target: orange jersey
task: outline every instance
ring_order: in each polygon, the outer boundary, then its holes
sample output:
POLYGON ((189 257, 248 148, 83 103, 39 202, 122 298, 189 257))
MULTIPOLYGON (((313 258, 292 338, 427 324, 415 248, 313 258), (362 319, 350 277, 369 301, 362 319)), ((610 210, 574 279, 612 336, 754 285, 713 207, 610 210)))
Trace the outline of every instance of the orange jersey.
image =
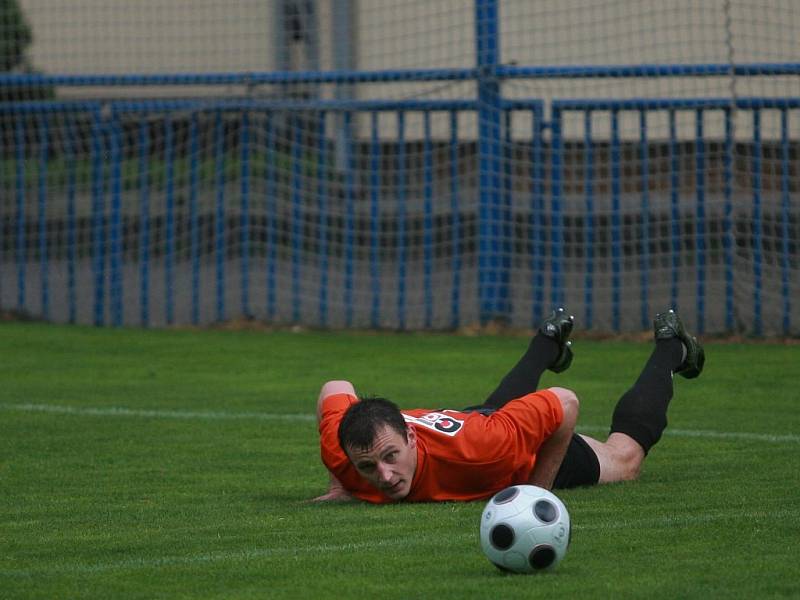
MULTIPOLYGON (((561 424, 563 413, 559 398, 547 389, 511 401, 489 416, 473 412, 468 413, 452 410, 413 409, 401 411, 407 423, 414 425, 417 433, 417 467, 406 501, 467 501, 487 498, 505 487, 527 482, 534 465, 538 448, 561 424)), ((339 423, 348 407, 359 400, 350 394, 335 394, 324 398, 319 428, 322 461, 349 493, 360 499, 375 503, 387 503, 393 501, 361 477, 338 444, 339 423)))

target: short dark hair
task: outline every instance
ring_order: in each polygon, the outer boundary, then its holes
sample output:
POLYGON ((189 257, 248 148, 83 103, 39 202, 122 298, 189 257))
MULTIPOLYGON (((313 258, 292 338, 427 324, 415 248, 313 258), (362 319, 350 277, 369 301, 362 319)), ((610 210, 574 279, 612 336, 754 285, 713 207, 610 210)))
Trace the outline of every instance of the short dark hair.
POLYGON ((404 418, 397 405, 387 399, 379 397, 365 397, 358 402, 350 406, 341 420, 338 431, 339 444, 346 454, 349 447, 364 450, 371 448, 376 435, 384 426, 388 426, 407 440, 407 429, 404 418))

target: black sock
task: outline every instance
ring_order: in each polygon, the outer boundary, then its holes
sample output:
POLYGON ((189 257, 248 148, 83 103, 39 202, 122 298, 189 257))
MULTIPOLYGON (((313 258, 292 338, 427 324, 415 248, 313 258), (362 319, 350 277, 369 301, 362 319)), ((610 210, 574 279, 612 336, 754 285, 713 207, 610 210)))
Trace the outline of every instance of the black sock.
POLYGON ((647 454, 652 446, 658 442, 667 424, 667 408, 673 392, 672 372, 683 362, 683 345, 678 338, 656 341, 656 347, 634 385, 620 398, 613 413, 611 431, 625 433, 639 443, 647 454))
POLYGON ((483 405, 493 408, 500 408, 511 400, 524 396, 537 390, 540 378, 543 373, 558 357, 560 350, 559 344, 555 341, 538 333, 531 341, 527 350, 518 362, 502 380, 498 386, 487 399, 483 405))

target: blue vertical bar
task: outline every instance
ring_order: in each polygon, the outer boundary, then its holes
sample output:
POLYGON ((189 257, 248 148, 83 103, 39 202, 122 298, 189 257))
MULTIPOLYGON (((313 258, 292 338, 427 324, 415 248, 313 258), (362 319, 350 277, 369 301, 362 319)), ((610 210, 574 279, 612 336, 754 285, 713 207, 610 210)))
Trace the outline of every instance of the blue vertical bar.
POLYGON ((562 125, 563 113, 559 107, 552 110, 551 121, 551 145, 552 149, 551 164, 552 173, 551 178, 552 191, 551 196, 550 254, 551 260, 551 307, 560 306, 560 297, 562 290, 562 282, 561 273, 562 265, 561 254, 563 238, 562 208, 563 200, 563 155, 564 147, 562 133, 562 125))
POLYGON ((142 327, 147 327, 149 323, 149 272, 150 250, 150 208, 149 185, 149 163, 150 139, 149 126, 145 115, 140 123, 139 132, 139 180, 140 202, 139 261, 140 273, 140 322, 142 327))
POLYGON ((460 206, 459 197, 459 138, 458 115, 457 111, 451 111, 450 116, 450 197, 452 244, 452 270, 451 313, 451 326, 454 330, 460 325, 461 281, 462 255, 460 206))
POLYGON ((326 327, 328 320, 328 289, 329 271, 328 242, 329 230, 328 221, 329 217, 328 210, 328 158, 326 134, 326 111, 320 111, 318 119, 318 153, 317 164, 318 172, 317 187, 318 207, 319 211, 318 222, 319 231, 318 236, 319 243, 320 277, 319 306, 319 321, 321 327, 326 327))
POLYGON ((166 234, 165 267, 166 323, 170 325, 174 324, 174 279, 175 247, 175 194, 174 169, 175 155, 174 130, 172 118, 168 115, 165 121, 166 193, 166 234))
POLYGON ((91 165, 92 193, 92 247, 94 286, 94 325, 99 326, 104 324, 105 270, 104 194, 103 165, 104 128, 99 108, 94 112, 91 133, 91 165))
POLYGON ((585 328, 591 330, 593 321, 594 269, 594 244, 595 240, 594 191, 595 179, 594 148, 592 126, 592 112, 588 109, 584 114, 584 147, 585 167, 584 171, 585 207, 585 234, 586 262, 584 282, 585 328))
POLYGON ((371 117, 370 177, 370 271, 372 298, 371 313, 371 326, 376 329, 380 327, 380 220, 379 206, 380 200, 380 190, 381 172, 380 163, 381 157, 379 137, 379 112, 372 112, 371 117))
POLYGON ((612 311, 612 327, 615 332, 620 331, 621 303, 621 259, 622 255, 621 246, 621 209, 620 205, 621 185, 621 160, 618 111, 614 109, 611 113, 611 200, 612 207, 611 222, 612 287, 611 295, 612 311))
POLYGON ((397 175, 398 179, 397 192, 397 241, 398 282, 397 299, 398 328, 403 331, 405 327, 406 251, 405 241, 406 229, 406 207, 407 181, 405 135, 405 115, 403 111, 397 111, 397 175))
POLYGON ((225 317, 225 190, 225 138, 223 117, 221 111, 216 111, 215 120, 214 141, 215 179, 216 196, 215 221, 216 226, 215 235, 216 283, 216 311, 217 321, 224 321, 225 317))
POLYGON ((671 268, 671 280, 670 307, 678 309, 678 291, 680 256, 681 252, 680 241, 680 210, 679 199, 680 172, 679 151, 677 137, 677 131, 676 114, 674 110, 669 110, 669 120, 670 190, 671 222, 671 247, 672 251, 671 268))
POLYGON ((781 179, 781 269, 783 312, 782 322, 784 335, 790 335, 791 322, 790 318, 791 312, 790 277, 789 261, 790 255, 789 241, 790 212, 791 205, 790 190, 790 148, 789 133, 788 110, 784 107, 781 111, 781 160, 782 164, 781 179))
POLYGON ((292 128, 291 146, 292 166, 291 179, 292 203, 291 226, 290 224, 292 253, 291 266, 292 316, 292 322, 297 324, 300 320, 301 294, 300 283, 301 279, 300 264, 300 255, 302 247, 302 231, 301 227, 302 211, 302 135, 301 118, 299 114, 295 114, 291 120, 292 128))
POLYGON ((430 111, 425 111, 423 115, 423 160, 424 164, 423 175, 423 278, 424 300, 424 327, 429 330, 433 324, 433 292, 432 287, 433 253, 433 164, 430 117, 430 111))
POLYGON ((189 140, 189 188, 190 236, 190 253, 192 277, 191 290, 191 322, 195 325, 199 325, 200 273, 200 234, 198 196, 199 192, 199 164, 200 152, 198 134, 198 113, 192 113, 190 121, 189 140))
POLYGON ((480 321, 485 322, 499 318, 507 318, 510 313, 509 288, 509 257, 503 253, 503 219, 504 215, 500 181, 501 137, 501 109, 500 84, 493 71, 500 61, 500 31, 498 13, 498 4, 496 0, 476 0, 476 59, 478 71, 478 129, 479 177, 478 242, 478 288, 480 321))
POLYGON ((696 121, 696 171, 695 175, 696 191, 696 204, 695 225, 697 256, 696 308, 697 312, 697 334, 704 334, 705 320, 705 290, 706 268, 705 197, 705 154, 703 121, 704 109, 697 109, 695 117, 696 121))
POLYGON ((69 324, 75 324, 77 319, 76 284, 76 255, 77 237, 76 232, 77 228, 76 221, 76 178, 75 133, 74 119, 69 118, 66 122, 65 154, 67 174, 67 291, 69 319, 69 324))
POLYGON ((111 142, 111 219, 110 242, 110 308, 112 324, 117 327, 121 326, 123 321, 122 276, 122 237, 121 212, 122 172, 121 168, 122 156, 122 135, 119 115, 115 113, 110 124, 111 142))
POLYGON ((25 153, 26 149, 24 125, 24 117, 21 112, 17 117, 15 125, 16 187, 16 243, 15 247, 17 274, 17 307, 20 312, 25 311, 26 297, 26 272, 27 254, 25 198, 25 153))
POLYGON ((533 182, 532 189, 532 210, 531 225, 533 229, 532 241, 534 245, 532 255, 533 288, 532 327, 538 327, 544 315, 545 261, 546 230, 545 217, 545 170, 543 146, 544 117, 542 108, 540 104, 533 110, 532 137, 532 161, 531 170, 533 182))
POLYGON ((345 230, 344 234, 345 254, 344 304, 345 312, 345 327, 351 327, 353 322, 353 303, 354 273, 355 243, 355 173, 354 152, 352 138, 352 112, 346 111, 343 115, 343 134, 346 141, 344 150, 345 154, 345 230))
POLYGON ((241 160, 240 203, 240 263, 241 309, 243 318, 249 318, 251 314, 249 303, 249 297, 250 269, 249 265, 250 249, 250 162, 249 117, 248 112, 244 111, 241 118, 240 141, 241 160))
POLYGON ((761 111, 757 108, 753 113, 753 161, 752 166, 753 206, 752 210, 753 228, 753 241, 754 297, 754 333, 758 336, 762 336, 762 309, 761 305, 762 285, 762 200, 761 196, 762 190, 762 160, 761 111))
POLYGON ((265 191, 267 241, 266 256, 266 308, 268 320, 273 320, 276 312, 276 283, 277 239, 277 196, 276 173, 276 147, 274 116, 273 112, 268 112, 266 118, 266 128, 265 137, 266 157, 265 174, 266 180, 265 191))
POLYGON ((733 129, 732 112, 730 108, 726 108, 724 113, 725 125, 725 139, 723 161, 723 239, 725 282, 725 328, 730 332, 734 327, 734 303, 733 280, 733 250, 734 246, 732 221, 733 209, 732 193, 733 189, 733 129))
POLYGON ((48 247, 47 224, 47 173, 49 146, 49 120, 46 113, 40 115, 39 123, 39 163, 38 186, 38 244, 40 271, 41 295, 41 307, 42 315, 45 320, 50 319, 48 247))
POLYGON ((649 308, 649 275, 650 253, 650 239, 649 235, 650 223, 649 190, 649 147, 647 127, 647 114, 645 110, 641 110, 639 114, 640 120, 640 159, 642 196, 641 197, 641 219, 640 272, 640 280, 641 328, 645 330, 649 328, 650 321, 649 308))

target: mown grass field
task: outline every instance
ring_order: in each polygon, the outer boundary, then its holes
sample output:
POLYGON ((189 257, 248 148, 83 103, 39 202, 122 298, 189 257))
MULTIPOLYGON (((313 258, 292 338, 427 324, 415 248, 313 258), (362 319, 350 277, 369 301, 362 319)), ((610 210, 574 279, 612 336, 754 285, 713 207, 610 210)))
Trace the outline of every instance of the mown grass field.
MULTIPOLYGON (((152 331, 81 328, 25 323, 0 324, 0 598, 17 598, 623 598, 763 598, 800 596, 797 555, 800 529, 800 407, 798 401, 799 345, 707 344, 707 369, 697 381, 676 378, 668 431, 649 456, 640 481, 561 492, 574 526, 570 552, 555 573, 535 576, 505 576, 485 560, 478 547, 478 520, 484 504, 314 505, 305 500, 325 491, 326 476, 319 460, 313 411, 320 384, 330 378, 350 378, 360 392, 386 395, 404 407, 457 407, 480 402, 526 347, 522 337, 229 331, 152 331)), ((573 367, 561 375, 548 374, 541 384, 572 387, 582 400, 581 431, 603 437, 615 401, 635 377, 652 347, 647 343, 577 339, 573 367)))

